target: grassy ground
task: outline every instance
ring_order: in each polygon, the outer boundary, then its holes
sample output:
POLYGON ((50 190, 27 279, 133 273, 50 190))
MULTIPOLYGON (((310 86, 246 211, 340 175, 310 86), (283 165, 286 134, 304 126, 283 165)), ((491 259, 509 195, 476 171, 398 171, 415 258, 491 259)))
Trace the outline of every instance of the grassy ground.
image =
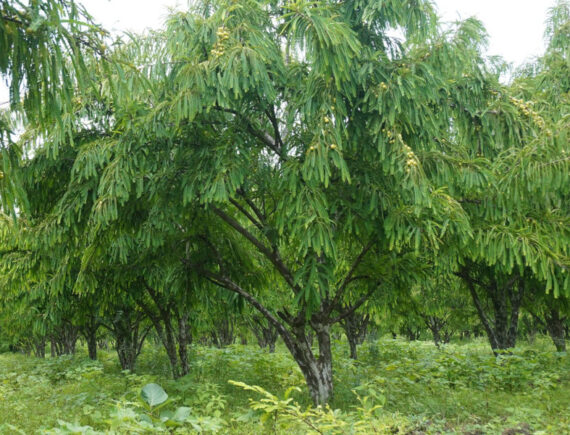
POLYGON ((416 434, 439 433, 480 434, 570 434, 570 356, 555 353, 546 339, 539 340, 533 346, 521 345, 512 355, 495 358, 484 341, 448 345, 439 351, 430 343, 382 339, 361 346, 359 361, 348 360, 346 343, 335 343, 335 396, 330 409, 311 409, 301 373, 283 348, 271 355, 252 346, 232 346, 221 350, 197 346, 193 348, 191 374, 176 381, 169 380, 167 362, 161 350, 147 346, 139 360, 136 374, 120 372, 114 352, 100 353, 100 361, 92 362, 83 355, 42 360, 15 354, 0 354, 0 433, 156 433, 161 431, 180 433, 211 432, 243 434, 248 433, 403 433, 416 434), (141 399, 140 388, 149 383, 159 383, 169 395, 169 400, 160 406, 150 407, 141 399), (230 380, 244 383, 235 386, 230 380), (260 386, 253 391, 248 386, 260 386))

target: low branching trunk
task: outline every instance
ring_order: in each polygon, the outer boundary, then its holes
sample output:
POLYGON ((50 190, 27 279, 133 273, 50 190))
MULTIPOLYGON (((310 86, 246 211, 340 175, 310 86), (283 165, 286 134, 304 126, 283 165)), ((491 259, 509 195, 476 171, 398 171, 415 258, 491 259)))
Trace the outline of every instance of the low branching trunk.
MULTIPOLYGON (((253 295, 244 289, 231 278, 224 274, 224 263, 219 259, 219 273, 205 268, 198 264, 187 263, 191 267, 199 269, 204 278, 239 295, 261 314, 277 331, 302 372, 314 405, 326 405, 333 398, 333 388, 331 340, 331 326, 342 321, 356 311, 378 288, 380 281, 373 280, 367 275, 356 275, 357 269, 375 243, 371 239, 353 261, 348 271, 333 289, 328 287, 322 289, 320 306, 308 316, 306 305, 301 302, 296 315, 290 314, 286 308, 277 313, 277 317, 253 295), (344 303, 348 286, 356 280, 368 281, 368 292, 362 295, 345 310, 344 303), (318 343, 318 357, 314 355, 309 336, 314 334, 318 343)), ((211 210, 227 224, 251 242, 271 263, 297 298, 302 294, 303 290, 296 280, 293 272, 283 260, 277 246, 273 244, 266 245, 233 217, 221 209, 211 204, 211 210)), ((256 218, 236 201, 232 199, 232 204, 259 229, 267 234, 269 229, 266 225, 264 213, 251 200, 244 198, 256 218)), ((207 247, 217 252, 216 244, 203 235, 207 247)), ((317 262, 324 262, 324 258, 318 257, 317 262)))
POLYGON ((558 352, 566 352, 566 337, 565 324, 566 318, 560 315, 559 311, 556 307, 551 307, 545 315, 545 320, 546 326, 548 333, 552 340, 558 352))
POLYGON ((115 345, 121 367, 124 370, 134 371, 137 358, 140 354, 145 338, 150 330, 150 326, 141 331, 141 326, 142 316, 126 311, 118 311, 112 320, 112 324, 106 327, 112 332, 115 339, 115 345))
POLYGON ((318 357, 315 356, 310 345, 304 325, 299 327, 294 328, 291 335, 293 339, 283 337, 286 345, 297 363, 302 372, 309 390, 312 400, 315 405, 324 405, 332 399, 333 393, 332 368, 332 359, 330 335, 330 326, 325 324, 312 323, 318 343, 319 353, 318 357))
POLYGON ((255 336, 259 346, 262 349, 268 348, 270 353, 274 353, 275 347, 276 342, 279 335, 277 329, 274 327, 260 316, 253 316, 249 324, 250 328, 255 336))
POLYGON ((350 358, 356 360, 357 358, 357 346, 363 343, 366 337, 369 321, 369 317, 367 314, 363 314, 352 312, 350 315, 346 316, 341 323, 346 335, 349 344, 350 352, 350 358))
POLYGON ((153 325, 159 339, 166 351, 171 369, 173 380, 185 375, 189 372, 189 367, 187 347, 190 337, 188 321, 188 313, 184 313, 180 314, 180 307, 171 301, 170 302, 159 292, 150 286, 141 278, 147 293, 150 297, 150 301, 138 300, 137 302, 149 318, 153 325))
POLYGON ((81 329, 81 332, 85 339, 87 344, 88 351, 88 355, 91 360, 97 360, 97 331, 100 325, 99 321, 93 316, 91 316, 81 329))
POLYGON ((439 348, 442 342, 447 343, 450 339, 452 334, 446 329, 447 323, 447 319, 434 315, 423 315, 424 323, 432 333, 433 339, 435 346, 439 348))
POLYGON ((517 337, 519 313, 524 293, 524 281, 517 275, 500 282, 492 276, 485 281, 471 276, 465 268, 459 275, 467 284, 479 317, 488 337, 492 350, 496 355, 515 346, 517 337), (486 299, 481 299, 480 292, 483 296, 486 299))

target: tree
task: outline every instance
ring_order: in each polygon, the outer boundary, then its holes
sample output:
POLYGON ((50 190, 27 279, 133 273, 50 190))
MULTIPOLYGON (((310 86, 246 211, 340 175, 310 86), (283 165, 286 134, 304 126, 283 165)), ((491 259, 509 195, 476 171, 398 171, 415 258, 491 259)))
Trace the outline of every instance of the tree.
POLYGON ((471 157, 464 165, 463 183, 456 188, 464 189, 465 209, 470 214, 475 236, 463 254, 462 266, 458 272, 468 286, 482 323, 486 330, 493 350, 503 350, 515 346, 519 312, 525 293, 550 292, 557 296, 570 290, 569 263, 569 196, 568 121, 563 114, 567 113, 568 101, 564 96, 568 89, 568 4, 562 1, 551 12, 547 33, 549 45, 546 55, 535 64, 525 68, 510 87, 492 85, 491 92, 497 96, 488 107, 470 108, 473 114, 472 127, 466 126, 458 130, 461 140, 472 144, 471 157))
MULTIPOLYGON (((397 261, 401 250, 433 252, 447 242, 469 236, 469 225, 460 203, 447 193, 442 174, 428 173, 422 166, 423 160, 450 159, 454 152, 450 139, 449 119, 464 117, 465 89, 455 83, 481 60, 473 40, 479 38, 479 26, 473 22, 462 23, 453 33, 437 34, 433 12, 425 2, 283 4, 221 1, 198 5, 191 13, 173 15, 165 33, 125 44, 116 54, 116 84, 104 84, 100 98, 113 98, 113 148, 101 163, 98 197, 91 213, 88 240, 93 244, 84 269, 109 253, 97 242, 105 239, 138 208, 150 223, 162 212, 157 244, 164 243, 164 234, 176 234, 190 245, 191 257, 180 257, 187 267, 202 278, 243 297, 276 329, 303 372, 315 404, 324 404, 333 396, 330 327, 353 313, 388 280, 381 261, 397 261), (400 44, 384 33, 390 27, 401 27, 406 39, 400 44), (306 339, 314 331, 320 352, 315 356, 306 339), (268 300, 260 282, 282 295, 268 300)), ((117 248, 134 253, 125 239, 117 239, 117 248)))

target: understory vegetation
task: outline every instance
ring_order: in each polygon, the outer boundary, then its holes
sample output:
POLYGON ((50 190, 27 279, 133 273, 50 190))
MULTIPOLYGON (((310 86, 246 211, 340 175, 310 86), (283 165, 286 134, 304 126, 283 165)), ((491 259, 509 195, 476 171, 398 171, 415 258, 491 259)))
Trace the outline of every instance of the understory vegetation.
POLYGON ((42 359, 7 353, 0 356, 0 433, 92 434, 97 433, 297 433, 358 434, 379 433, 425 434, 434 433, 489 434, 564 434, 570 426, 570 358, 564 353, 554 353, 552 343, 545 337, 537 338, 532 345, 522 343, 511 353, 494 357, 484 340, 459 341, 437 348, 430 342, 386 338, 370 340, 361 345, 359 360, 349 359, 347 344, 337 340, 332 344, 335 359, 334 380, 337 386, 334 398, 328 407, 313 408, 301 371, 282 346, 273 354, 250 345, 232 345, 222 349, 195 345, 191 346, 190 371, 186 376, 172 381, 166 354, 157 346, 147 345, 141 355, 136 373, 121 370, 114 353, 101 351, 98 361, 89 360, 85 349, 79 349, 76 355, 42 359))

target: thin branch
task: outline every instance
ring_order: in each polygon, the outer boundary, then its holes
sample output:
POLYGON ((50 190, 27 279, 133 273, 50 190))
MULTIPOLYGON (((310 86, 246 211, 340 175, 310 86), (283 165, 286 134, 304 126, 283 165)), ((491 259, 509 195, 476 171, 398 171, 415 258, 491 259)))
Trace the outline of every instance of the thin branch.
POLYGON ((328 314, 338 305, 341 300, 344 293, 349 283, 353 281, 352 277, 355 271, 367 253, 373 245, 373 241, 371 239, 356 258, 353 263, 348 273, 338 289, 332 302, 328 309, 328 314))
POLYGON ((257 130, 249 120, 240 113, 232 109, 220 107, 221 106, 213 106, 216 110, 232 114, 244 122, 247 129, 251 134, 260 140, 279 156, 282 160, 283 157, 278 147, 275 139, 265 131, 261 132, 257 130))
POLYGON ((265 225, 266 225, 266 216, 255 204, 252 200, 246 197, 245 192, 244 190, 240 188, 237 192, 246 202, 253 211, 257 217, 260 222, 265 225))
POLYGON ((235 200, 230 198, 229 201, 244 215, 261 231, 263 232, 264 229, 261 223, 252 215, 240 204, 235 200))
POLYGON ((340 314, 340 315, 329 322, 329 324, 333 324, 341 321, 356 311, 365 301, 369 299, 376 290, 377 286, 370 290, 358 300, 355 304, 350 306, 345 312, 340 314))
POLYGON ((228 278, 205 269, 201 269, 201 272, 206 279, 214 284, 224 288, 240 295, 262 314, 279 332, 284 340, 285 341, 289 340, 291 345, 293 342, 289 332, 277 318, 260 302, 252 295, 228 278))
POLYGON ((270 109, 266 110, 266 113, 273 127, 276 141, 276 144, 282 148, 283 144, 279 129, 278 121, 276 115, 274 106, 271 106, 270 109))
POLYGON ((263 254, 269 259, 283 277, 295 294, 299 293, 301 289, 295 284, 293 275, 291 272, 281 259, 278 252, 269 248, 246 229, 236 220, 215 206, 211 205, 212 210, 223 220, 247 239, 263 254))

